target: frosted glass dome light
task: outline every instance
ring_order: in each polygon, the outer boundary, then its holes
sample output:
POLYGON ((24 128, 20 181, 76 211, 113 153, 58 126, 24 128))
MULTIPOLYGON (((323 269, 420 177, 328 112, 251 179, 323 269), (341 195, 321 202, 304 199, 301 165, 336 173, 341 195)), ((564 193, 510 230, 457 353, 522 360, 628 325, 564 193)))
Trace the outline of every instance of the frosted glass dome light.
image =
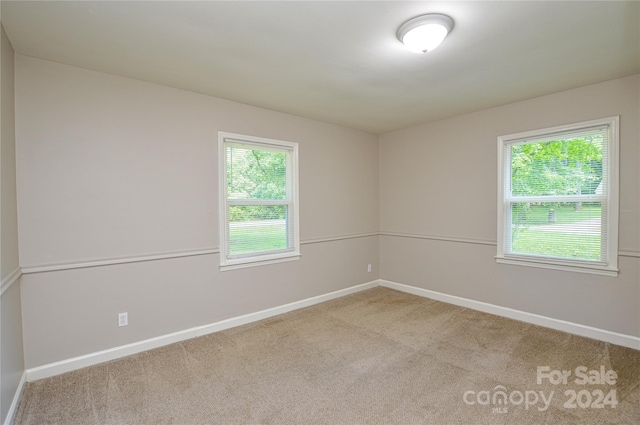
POLYGON ((398 29, 397 36, 400 41, 404 43, 406 47, 415 52, 424 53, 431 51, 438 47, 453 28, 453 21, 450 17, 440 14, 425 14, 412 19, 406 22, 398 29))

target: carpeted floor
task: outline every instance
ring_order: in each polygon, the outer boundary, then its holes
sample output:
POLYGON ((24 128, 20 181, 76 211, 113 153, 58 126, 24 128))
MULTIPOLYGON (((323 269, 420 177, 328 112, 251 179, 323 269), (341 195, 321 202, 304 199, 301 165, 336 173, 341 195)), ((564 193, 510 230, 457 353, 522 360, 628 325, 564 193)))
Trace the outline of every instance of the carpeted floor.
POLYGON ((49 424, 433 424, 640 424, 640 351, 629 349, 382 288, 374 289, 262 321, 28 384, 14 420, 16 425, 49 424), (569 371, 565 385, 561 380, 562 370, 569 371), (541 372, 538 384, 538 367, 549 367, 541 372))

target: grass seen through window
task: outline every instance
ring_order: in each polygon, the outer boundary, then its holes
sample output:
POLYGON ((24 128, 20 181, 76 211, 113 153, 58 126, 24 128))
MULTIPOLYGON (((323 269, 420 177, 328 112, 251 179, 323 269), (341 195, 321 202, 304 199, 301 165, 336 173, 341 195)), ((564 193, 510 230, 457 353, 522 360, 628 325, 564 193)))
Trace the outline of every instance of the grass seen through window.
POLYGON ((287 232, 285 220, 263 220, 265 221, 243 222, 231 222, 229 232, 230 247, 229 248, 231 255, 241 255, 249 253, 270 251, 287 249, 287 232))
POLYGON ((600 259, 601 253, 601 237, 600 230, 601 208, 599 203, 577 205, 575 204, 549 205, 538 205, 514 204, 512 211, 512 252, 519 253, 596 261, 600 259))

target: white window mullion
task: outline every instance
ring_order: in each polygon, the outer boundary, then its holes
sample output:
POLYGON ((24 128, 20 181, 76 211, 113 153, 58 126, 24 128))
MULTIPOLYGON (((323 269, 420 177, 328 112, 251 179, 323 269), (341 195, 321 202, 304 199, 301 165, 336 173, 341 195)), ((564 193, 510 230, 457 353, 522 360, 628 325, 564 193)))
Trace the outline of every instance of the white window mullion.
POLYGON ((282 200, 272 199, 267 200, 253 199, 228 199, 226 203, 230 206, 259 206, 282 205, 290 205, 292 202, 286 199, 282 200))
POLYGON ((513 196, 505 195, 505 202, 511 203, 511 202, 550 203, 565 203, 588 202, 607 202, 607 197, 603 195, 580 195, 558 196, 513 196))

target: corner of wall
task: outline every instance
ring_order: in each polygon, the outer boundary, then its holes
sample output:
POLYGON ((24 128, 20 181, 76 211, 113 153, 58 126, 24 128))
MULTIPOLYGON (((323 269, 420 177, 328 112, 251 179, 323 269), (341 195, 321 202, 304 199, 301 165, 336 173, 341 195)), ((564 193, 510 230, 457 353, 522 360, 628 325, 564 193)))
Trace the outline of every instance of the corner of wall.
POLYGON ((24 361, 21 297, 20 282, 22 273, 19 264, 17 224, 16 162, 15 147, 15 128, 14 63, 15 53, 0 21, 0 36, 1 40, 0 57, 0 171, 1 178, 0 205, 0 233, 1 237, 0 252, 0 347, 0 422, 7 424, 11 423, 22 393, 26 377, 24 361))

